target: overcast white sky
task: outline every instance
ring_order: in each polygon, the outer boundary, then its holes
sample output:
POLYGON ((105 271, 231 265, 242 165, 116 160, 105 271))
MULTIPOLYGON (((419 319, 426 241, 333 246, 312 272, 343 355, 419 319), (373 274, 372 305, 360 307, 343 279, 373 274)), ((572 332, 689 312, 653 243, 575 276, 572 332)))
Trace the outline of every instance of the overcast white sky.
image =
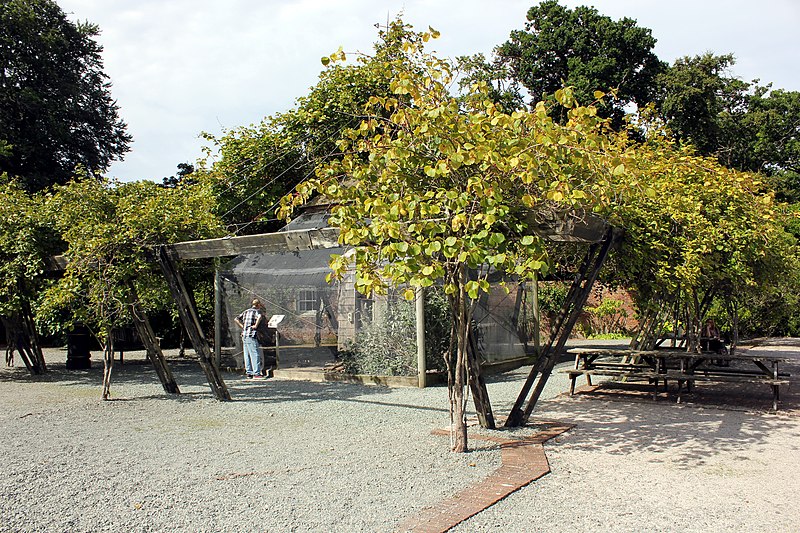
MULTIPOLYGON (((374 25, 403 12, 403 19, 419 30, 432 26, 443 34, 428 47, 446 58, 482 52, 489 55, 493 47, 505 41, 512 30, 524 28, 526 11, 536 0, 205 0, 56 0, 73 20, 88 20, 100 25, 106 72, 113 82, 112 93, 134 139, 131 153, 111 167, 109 174, 124 180, 155 179, 174 174, 178 163, 195 161, 201 154, 200 131, 218 134, 223 130, 259 122, 264 116, 286 110, 314 84, 322 67, 319 59, 342 46, 346 52, 369 51, 378 34, 374 25)), ((592 5, 615 20, 626 16, 637 20, 640 26, 651 29, 658 42, 655 51, 660 58, 671 63, 675 58, 710 51, 719 54, 733 52, 738 59, 733 74, 747 81, 757 78, 788 90, 800 90, 800 47, 795 35, 800 24, 800 0, 560 0, 565 6, 592 5)))

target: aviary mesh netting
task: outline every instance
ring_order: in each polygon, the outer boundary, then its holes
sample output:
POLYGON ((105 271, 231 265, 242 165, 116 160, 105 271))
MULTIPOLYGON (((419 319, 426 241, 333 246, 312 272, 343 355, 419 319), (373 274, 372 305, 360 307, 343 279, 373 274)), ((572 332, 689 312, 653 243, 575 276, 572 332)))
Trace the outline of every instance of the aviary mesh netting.
MULTIPOLYGON (((224 307, 223 330, 223 346, 229 347, 234 359, 241 365, 241 344, 234 318, 249 306, 254 297, 264 304, 265 324, 274 315, 284 315, 278 326, 279 367, 318 367, 334 363, 341 354, 350 372, 413 376, 416 372, 416 343, 414 302, 407 302, 398 296, 400 290, 368 298, 354 291, 354 273, 340 281, 329 284, 326 279, 330 254, 345 254, 345 248, 336 248, 294 252, 250 254, 238 256, 221 268, 224 307)), ((508 291, 498 285, 480 300, 474 314, 476 343, 481 359, 488 364, 526 356, 531 318, 524 288, 508 283, 508 291)), ((444 369, 442 353, 448 348, 449 318, 447 303, 440 289, 430 288, 426 292, 426 349, 429 369, 444 369)), ((259 334, 267 365, 275 365, 275 329, 264 327, 259 334)), ((291 230, 325 227, 325 215, 305 215, 286 227, 291 230)))

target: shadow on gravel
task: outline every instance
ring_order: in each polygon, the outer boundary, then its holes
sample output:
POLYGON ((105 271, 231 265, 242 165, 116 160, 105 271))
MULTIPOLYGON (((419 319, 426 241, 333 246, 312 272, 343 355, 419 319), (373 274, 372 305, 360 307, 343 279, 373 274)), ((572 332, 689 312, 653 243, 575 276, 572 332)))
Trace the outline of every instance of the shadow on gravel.
MULTIPOLYGON (((571 447, 622 456, 637 452, 656 452, 651 461, 655 463, 671 462, 671 468, 690 469, 702 464, 722 451, 734 454, 734 461, 752 459, 754 446, 784 441, 792 451, 800 452, 800 388, 797 383, 800 373, 800 339, 767 339, 753 345, 752 354, 760 350, 780 353, 790 360, 782 367, 792 375, 790 384, 781 388, 781 406, 777 413, 771 411, 772 395, 770 388, 761 384, 705 383, 697 385, 693 393, 684 396, 682 405, 676 404, 674 387, 668 396, 661 392, 655 401, 652 397, 652 385, 607 382, 596 388, 585 388, 575 396, 562 395, 542 402, 534 412, 532 421, 537 418, 537 411, 577 425, 566 437, 571 447), (667 456, 657 454, 668 450, 680 450, 667 456)), ((766 454, 763 461, 770 461, 766 454)))
POLYGON ((716 409, 698 409, 666 403, 644 405, 638 402, 597 401, 589 398, 562 398, 547 402, 548 417, 554 416, 578 426, 568 434, 569 446, 589 451, 598 451, 622 457, 634 452, 651 452, 656 454, 650 461, 657 463, 669 462, 674 469, 690 469, 721 452, 741 451, 741 460, 752 459, 753 446, 766 443, 773 432, 782 432, 794 451, 800 451, 800 429, 795 418, 791 417, 716 409), (674 452, 667 461, 657 453, 674 449, 680 449, 676 459, 674 452))
POLYGON ((390 407, 397 407, 415 410, 436 412, 449 413, 449 408, 439 408, 435 407, 406 404, 391 402, 386 402, 367 400, 360 398, 351 398, 344 400, 349 402, 390 407))
MULTIPOLYGON (((223 372, 222 376, 234 401, 244 402, 274 403, 300 401, 307 402, 323 402, 329 400, 345 400, 385 392, 385 387, 340 383, 324 383, 270 379, 256 380, 245 380, 238 374, 223 372)), ((112 371, 111 390, 111 401, 130 402, 141 400, 164 400, 174 402, 187 402, 215 400, 199 362, 190 360, 170 360, 169 364, 176 382, 181 390, 181 394, 169 394, 165 392, 159 394, 133 395, 130 389, 120 391, 125 385, 162 387, 152 365, 139 363, 115 364, 112 371)), ((93 368, 84 370, 67 370, 64 363, 50 364, 47 374, 31 376, 24 367, 5 368, 0 370, 0 382, 14 382, 30 384, 34 386, 38 383, 55 383, 64 387, 96 387, 99 397, 101 393, 103 366, 93 361, 93 368)))

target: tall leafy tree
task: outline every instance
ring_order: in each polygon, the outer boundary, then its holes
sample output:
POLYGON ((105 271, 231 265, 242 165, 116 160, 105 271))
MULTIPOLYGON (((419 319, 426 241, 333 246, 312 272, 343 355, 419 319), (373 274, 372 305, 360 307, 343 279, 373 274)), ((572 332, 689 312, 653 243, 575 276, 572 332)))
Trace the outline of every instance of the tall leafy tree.
POLYGON ((674 137, 684 144, 692 144, 700 155, 715 157, 725 166, 743 171, 759 172, 772 177, 783 198, 795 201, 799 196, 797 178, 800 172, 800 92, 772 89, 770 85, 762 86, 756 81, 749 83, 736 78, 730 71, 736 62, 732 54, 721 55, 708 54, 681 58, 659 76, 659 110, 674 137))
POLYGON ((177 171, 175 175, 163 178, 162 183, 163 187, 174 188, 183 185, 192 185, 196 183, 192 176, 195 170, 194 165, 186 163, 179 163, 177 166, 177 171))
POLYGON ((508 65, 500 62, 489 62, 483 54, 476 54, 472 56, 457 57, 457 65, 459 73, 459 87, 465 92, 470 86, 476 83, 482 83, 486 85, 489 98, 497 105, 509 112, 525 108, 525 102, 519 82, 511 76, 508 65))
POLYGON ((129 150, 130 137, 126 132, 126 126, 119 116, 118 107, 110 93, 110 83, 103 71, 102 48, 94 39, 99 33, 98 26, 87 23, 71 23, 53 0, 3 0, 0 4, 0 130, 0 157, 0 171, 18 177, 28 191, 37 191, 53 184, 65 184, 79 165, 92 173, 104 171, 113 160, 118 159, 129 150))
POLYGON ((599 13, 595 8, 582 6, 572 9, 562 6, 555 0, 547 0, 529 9, 524 30, 512 31, 509 39, 495 50, 499 62, 509 66, 514 79, 519 81, 529 92, 534 103, 564 86, 573 86, 578 101, 585 104, 594 101, 594 92, 617 89, 615 100, 609 100, 599 110, 602 115, 609 117, 619 126, 625 113, 624 108, 631 102, 643 107, 654 98, 655 78, 664 66, 652 51, 656 42, 649 29, 638 27, 634 19, 626 18, 616 21, 599 13))
POLYGON ((767 176, 771 186, 775 188, 780 200, 795 203, 800 202, 800 91, 773 90, 768 86, 756 86, 743 96, 745 111, 735 114, 723 114, 720 118, 722 137, 720 142, 719 157, 724 164, 733 168, 759 172, 767 176))
MULTIPOLYGON (((469 348, 473 310, 481 294, 490 290, 488 276, 491 269, 527 279, 549 268, 543 241, 534 235, 537 213, 608 202, 607 187, 603 186, 621 166, 621 148, 594 108, 576 107, 570 90, 556 91, 560 104, 569 109, 565 126, 555 122, 542 101, 532 111, 507 113, 491 101, 487 84, 476 84, 462 100, 449 93, 453 68, 446 62, 424 53, 423 43, 433 36, 431 32, 409 33, 402 46, 403 54, 377 63, 391 79, 392 95, 370 96, 358 126, 345 130, 338 143, 342 156, 319 164, 315 175, 283 200, 285 216, 315 194, 324 194, 333 204, 330 222, 341 230, 341 243, 355 247, 356 288, 362 293, 381 292, 389 284, 407 287, 406 297, 414 298, 414 288, 442 283, 450 305, 452 324, 450 347, 444 354, 449 378, 452 450, 460 452, 467 449, 465 410, 467 374, 477 363, 469 348)), ((348 255, 332 259, 333 276, 343 276, 350 266, 348 255)))
MULTIPOLYGON (((735 62, 733 54, 719 55, 707 53, 699 56, 680 58, 659 76, 658 81, 661 92, 660 109, 672 133, 678 141, 692 143, 700 154, 708 156, 722 155, 724 138, 731 144, 740 132, 725 131, 725 122, 729 127, 737 123, 736 116, 746 113, 748 84, 729 75, 729 69, 735 62)), ((727 154, 728 162, 736 158, 728 147, 727 154)))
POLYGON ((207 134, 205 138, 213 143, 215 149, 207 148, 208 155, 204 161, 200 161, 197 170, 184 178, 208 185, 216 198, 213 210, 228 226, 230 231, 237 233, 263 232, 262 222, 274 217, 274 204, 291 186, 299 181, 307 164, 301 144, 295 142, 294 137, 270 117, 258 124, 231 129, 218 138, 207 134))

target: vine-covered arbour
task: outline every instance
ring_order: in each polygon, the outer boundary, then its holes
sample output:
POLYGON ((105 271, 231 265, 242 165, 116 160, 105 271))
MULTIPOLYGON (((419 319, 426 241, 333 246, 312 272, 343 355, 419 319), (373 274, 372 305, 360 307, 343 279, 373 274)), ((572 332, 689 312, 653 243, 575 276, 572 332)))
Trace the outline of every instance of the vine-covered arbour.
MULTIPOLYGON (((634 289, 641 310, 653 303, 678 301, 700 320, 708 294, 724 294, 735 304, 771 277, 794 271, 794 241, 782 228, 781 214, 766 186, 754 175, 730 171, 673 144, 656 126, 631 125, 646 142, 633 141, 626 131, 613 131, 592 106, 577 105, 568 87, 553 96, 569 113, 565 123, 553 121, 548 105, 540 102, 530 110, 506 110, 488 100, 486 86, 477 84, 458 98, 449 93, 453 73, 450 64, 424 52, 424 43, 437 35, 433 31, 416 33, 395 20, 396 52, 369 64, 388 80, 391 93, 365 96, 355 127, 343 129, 335 154, 318 163, 316 172, 283 201, 284 215, 321 193, 333 204, 331 222, 339 231, 339 243, 354 247, 359 288, 365 292, 382 290, 388 283, 420 288, 441 281, 450 299, 453 321, 451 348, 445 355, 449 366, 454 450, 466 450, 465 387, 481 378, 470 345, 470 314, 475 301, 488 287, 487 266, 525 280, 548 272, 552 261, 546 242, 536 231, 542 215, 569 212, 597 213, 624 233, 609 235, 590 250, 571 301, 579 307, 579 291, 587 286, 609 253, 613 263, 605 278, 634 289), (619 242, 619 248, 611 253, 611 242, 619 242)), ((137 285, 137 294, 164 300, 167 290, 148 255, 154 245, 219 235, 222 227, 212 214, 214 196, 200 183, 177 188, 188 204, 144 184, 128 188, 136 193, 126 199, 116 190, 96 190, 86 182, 67 186, 52 204, 51 216, 69 214, 59 224, 74 272, 47 295, 52 304, 127 301, 130 283, 137 285)), ((510 418, 512 425, 526 419, 558 349, 558 340, 531 372, 540 378, 536 384, 529 378, 510 418)), ((350 266, 343 256, 332 261, 333 276, 342 274, 350 266)), ((570 313, 564 313, 564 328, 569 329, 570 313)), ((339 52, 328 60, 344 60, 339 52)))
MULTIPOLYGON (((568 110, 566 123, 554 122, 547 105, 541 101, 530 111, 505 111, 489 99, 486 85, 478 83, 458 99, 449 92, 453 72, 449 63, 424 52, 424 44, 436 33, 408 31, 402 54, 383 63, 391 77, 392 96, 371 96, 365 104, 360 126, 345 130, 339 144, 342 155, 318 166, 315 177, 302 183, 284 199, 284 216, 319 193, 334 203, 330 223, 341 230, 341 243, 356 247, 357 287, 363 292, 382 291, 388 283, 409 285, 408 296, 413 297, 413 287, 426 287, 440 280, 450 300, 453 323, 448 361, 453 450, 466 450, 465 387, 475 362, 469 351, 471 312, 480 293, 488 291, 485 265, 527 280, 548 270, 548 253, 543 241, 534 231, 536 214, 581 209, 600 214, 625 231, 616 263, 616 279, 626 280, 645 297, 680 286, 692 298, 710 282, 741 287, 754 282, 760 259, 787 251, 772 246, 783 234, 775 219, 772 198, 751 175, 736 173, 674 146, 656 127, 637 131, 649 139, 641 144, 625 131, 613 131, 592 106, 578 106, 567 87, 554 96, 568 110)), ((342 276, 351 266, 344 256, 332 259, 333 277, 342 276)), ((523 422, 530 410, 521 416, 516 405, 509 423, 523 422)), ((343 59, 338 52, 330 60, 343 59)))

